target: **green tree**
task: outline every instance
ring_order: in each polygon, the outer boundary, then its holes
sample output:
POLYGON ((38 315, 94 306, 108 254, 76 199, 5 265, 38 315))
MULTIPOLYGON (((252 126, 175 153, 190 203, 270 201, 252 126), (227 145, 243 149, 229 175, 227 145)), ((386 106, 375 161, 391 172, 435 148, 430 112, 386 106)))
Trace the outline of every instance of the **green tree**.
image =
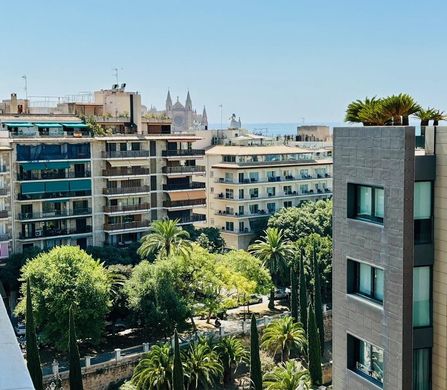
POLYGON ((300 255, 299 272, 299 297, 300 317, 300 321, 305 331, 307 331, 307 309, 308 305, 306 280, 304 268, 304 250, 302 250, 300 255))
POLYGON ((223 376, 224 384, 232 384, 234 380, 234 375, 237 369, 240 364, 248 362, 249 357, 248 352, 244 346, 243 342, 239 339, 233 336, 227 336, 227 337, 220 338, 215 347, 215 350, 218 355, 223 368, 223 376))
POLYGON ((225 240, 222 238, 220 229, 213 227, 196 228, 194 225, 187 225, 184 229, 189 233, 191 241, 196 242, 202 247, 212 253, 222 253, 225 248, 225 240))
POLYGON ((26 296, 26 357, 28 370, 30 374, 34 386, 36 390, 43 390, 43 381, 40 358, 38 349, 36 331, 34 322, 34 318, 31 295, 31 284, 29 279, 26 284, 27 291, 26 296))
POLYGON ((200 342, 196 343, 192 343, 184 355, 186 377, 188 378, 189 389, 193 390, 215 388, 214 385, 221 380, 223 372, 223 368, 220 362, 219 357, 216 351, 212 350, 208 344, 204 342, 200 342))
POLYGON ((128 265, 114 264, 107 267, 110 276, 111 290, 111 299, 112 301, 111 310, 108 317, 113 323, 119 319, 127 318, 131 313, 128 305, 126 292, 124 287, 126 283, 130 278, 132 274, 132 266, 128 265))
MULTIPOLYGON (((40 331, 41 338, 43 343, 54 344, 57 348, 65 350, 67 348, 68 334, 66 323, 70 307, 73 303, 78 309, 75 314, 78 326, 77 333, 80 339, 89 339, 95 342, 99 341, 104 325, 104 318, 109 309, 110 301, 110 279, 107 270, 84 251, 76 247, 70 246, 56 247, 47 253, 42 253, 28 262, 22 269, 22 280, 32 280, 33 284, 32 300, 35 316, 36 326, 40 331)), ((22 298, 17 307, 16 314, 25 314, 26 299, 22 298)), ((22 295, 26 297, 26 284, 22 284, 22 295)))
POLYGON ((304 369, 299 362, 291 360, 284 363, 281 363, 272 370, 264 375, 264 384, 266 390, 311 390, 311 382, 308 370, 304 369))
POLYGON ((184 381, 183 364, 181 358, 179 343, 177 329, 175 329, 174 334, 174 349, 173 372, 173 381, 172 379, 173 387, 172 385, 173 390, 184 390, 184 381))
POLYGON ((316 202, 302 202, 299 207, 282 208, 269 219, 268 226, 272 228, 277 228, 282 232, 284 241, 294 242, 313 233, 316 233, 324 237, 332 237, 332 200, 320 200, 316 202))
POLYGON ((137 390, 149 390, 153 389, 160 390, 168 390, 172 389, 173 359, 169 344, 164 344, 162 345, 154 345, 148 353, 143 355, 143 357, 135 368, 132 378, 132 382, 135 386, 137 390))
POLYGON ((91 255, 94 259, 98 259, 107 266, 116 265, 134 265, 140 261, 140 258, 137 253, 137 249, 139 248, 139 244, 137 242, 123 248, 119 248, 115 246, 89 246, 86 248, 86 252, 91 255))
POLYGON ((83 390, 82 375, 80 363, 80 359, 77 341, 75 323, 73 311, 73 306, 70 306, 69 311, 69 341, 68 345, 69 363, 69 378, 70 390, 83 390))
POLYGON ((168 257, 172 254, 181 254, 185 255, 189 254, 191 247, 191 243, 189 240, 189 233, 178 226, 179 220, 157 220, 152 223, 148 233, 140 239, 141 245, 137 252, 142 258, 146 258, 152 255, 159 257, 168 257))
POLYGON ((324 347, 324 327, 323 310, 323 306, 321 294, 321 289, 319 269, 318 267, 316 255, 316 250, 314 247, 313 254, 313 264, 314 286, 314 293, 315 313, 316 323, 319 334, 320 340, 320 344, 321 352, 323 355, 324 347))
POLYGON ((272 287, 270 290, 269 301, 268 306, 269 310, 274 310, 275 308, 275 289, 272 287))
POLYGON ((288 262, 293 254, 292 247, 289 241, 284 236, 282 231, 275 227, 270 227, 265 230, 265 236, 248 247, 249 252, 259 258, 270 270, 274 278, 278 282, 281 276, 287 275, 288 267, 288 262))
POLYGON ((256 319, 253 313, 251 320, 250 345, 250 377, 252 384, 252 390, 262 390, 263 387, 260 354, 259 345, 259 337, 257 327, 256 319))
POLYGON ((294 266, 290 266, 290 272, 291 294, 291 315, 295 322, 298 322, 298 283, 297 278, 296 271, 294 266))
POLYGON ((312 306, 313 305, 309 305, 308 318, 308 363, 309 371, 311 379, 313 385, 320 385, 322 382, 321 353, 320 344, 320 340, 316 323, 314 310, 312 306))
POLYGON ((350 103, 347 108, 345 117, 345 121, 347 122, 356 123, 363 122, 361 118, 360 119, 360 114, 365 108, 374 105, 377 101, 381 101, 375 97, 371 98, 366 97, 364 100, 357 100, 350 103))
POLYGON ((305 332, 301 324, 294 322, 293 317, 285 317, 273 321, 264 329, 261 346, 265 349, 271 352, 273 356, 276 356, 279 352, 281 361, 285 362, 289 359, 291 351, 301 351, 306 345, 307 341, 305 332))

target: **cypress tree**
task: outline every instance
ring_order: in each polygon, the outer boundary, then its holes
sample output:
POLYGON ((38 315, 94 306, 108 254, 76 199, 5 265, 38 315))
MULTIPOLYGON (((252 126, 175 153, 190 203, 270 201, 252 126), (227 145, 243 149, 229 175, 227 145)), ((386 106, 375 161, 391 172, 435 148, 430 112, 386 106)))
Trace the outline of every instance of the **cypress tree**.
POLYGON ((183 368, 180 353, 179 343, 177 329, 175 329, 174 334, 174 352, 173 375, 173 390, 184 390, 184 381, 183 368))
POLYGON ((36 390, 43 390, 43 381, 40 358, 38 349, 36 332, 35 328, 34 319, 31 296, 31 292, 30 279, 27 282, 26 307, 26 346, 27 366, 34 386, 36 390))
POLYGON ((323 354, 324 350, 324 331, 323 308, 321 290, 321 285, 319 269, 316 254, 316 249, 314 244, 313 251, 313 261, 314 283, 314 293, 315 313, 316 323, 318 330, 319 334, 320 342, 321 353, 323 354))
POLYGON ((259 337, 256 323, 256 319, 254 315, 252 315, 251 322, 251 327, 250 358, 250 378, 252 382, 252 390, 262 390, 262 377, 261 364, 259 350, 259 337))
POLYGON ((270 293, 268 307, 270 310, 274 310, 275 308, 274 295, 275 291, 273 287, 270 289, 270 293))
POLYGON ((313 385, 320 385, 322 381, 321 354, 320 345, 320 340, 316 324, 315 315, 312 305, 309 305, 308 320, 308 362, 309 372, 311 379, 313 385))
POLYGON ((80 363, 80 359, 78 347, 77 342, 73 310, 73 304, 69 310, 69 378, 70 390, 83 390, 82 375, 80 363))
POLYGON ((295 269, 296 268, 292 265, 290 268, 291 293, 291 315, 295 322, 298 322, 298 288, 297 277, 295 269))
POLYGON ((307 298, 307 294, 306 279, 304 269, 304 249, 302 249, 300 257, 299 282, 300 286, 299 287, 299 295, 300 317, 300 321, 305 331, 307 331, 307 309, 308 305, 307 298))

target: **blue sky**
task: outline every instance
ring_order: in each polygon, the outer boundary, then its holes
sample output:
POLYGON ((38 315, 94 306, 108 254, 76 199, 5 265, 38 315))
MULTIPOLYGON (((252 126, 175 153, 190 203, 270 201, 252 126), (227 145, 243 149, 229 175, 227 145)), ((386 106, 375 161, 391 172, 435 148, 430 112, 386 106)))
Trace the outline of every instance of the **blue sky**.
POLYGON ((75 1, 49 0, 2 3, 0 30, 2 38, 0 68, 0 98, 7 97, 13 90, 23 95, 23 73, 29 77, 29 95, 48 95, 59 96, 108 87, 114 82, 112 67, 121 67, 120 80, 128 83, 128 89, 141 91, 145 105, 163 106, 168 86, 174 98, 179 95, 183 101, 189 88, 195 106, 199 111, 206 103, 210 122, 220 122, 219 104, 223 104, 224 119, 234 112, 245 122, 301 122, 303 116, 307 122, 341 121, 345 106, 350 100, 366 96, 406 92, 413 94, 422 105, 433 105, 447 111, 447 78, 445 74, 447 55, 447 2, 434 0, 242 0, 208 1, 190 0, 151 1, 135 0, 79 0, 75 1))

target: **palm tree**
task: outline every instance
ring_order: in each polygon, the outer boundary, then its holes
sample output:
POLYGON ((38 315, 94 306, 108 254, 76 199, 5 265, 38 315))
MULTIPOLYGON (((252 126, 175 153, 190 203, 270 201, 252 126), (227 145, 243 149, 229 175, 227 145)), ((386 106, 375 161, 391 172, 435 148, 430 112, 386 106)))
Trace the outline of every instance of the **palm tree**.
POLYGON ((415 115, 419 120, 420 118, 420 125, 423 126, 427 126, 429 125, 429 121, 432 120, 433 117, 435 113, 435 110, 432 108, 428 107, 427 109, 420 108, 415 114, 415 115))
POLYGON ((189 233, 177 225, 180 220, 159 220, 153 222, 150 227, 148 234, 142 237, 140 241, 141 245, 137 251, 140 256, 144 258, 153 255, 160 257, 166 257, 172 254, 179 254, 188 255, 191 249, 191 243, 189 240, 189 233))
POLYGON ((147 390, 151 389, 164 390, 170 390, 172 387, 172 372, 173 360, 169 344, 160 345, 154 345, 149 352, 143 356, 143 357, 136 367, 132 377, 132 382, 135 386, 137 390, 147 390))
POLYGON ((271 372, 266 373, 264 376, 264 382, 266 390, 311 390, 311 382, 308 370, 304 369, 299 362, 291 360, 280 364, 274 368, 271 372))
POLYGON ((285 317, 274 321, 265 328, 262 338, 261 346, 266 349, 272 352, 275 357, 279 352, 281 355, 281 361, 284 362, 288 360, 292 350, 302 350, 305 346, 307 342, 305 331, 300 323, 294 322, 292 317, 285 317))
POLYGON ((189 389, 193 390, 213 388, 213 386, 221 377, 223 373, 223 368, 220 362, 217 352, 211 349, 207 343, 193 343, 185 354, 183 360, 185 363, 185 374, 188 379, 189 389))
POLYGON ((447 119, 447 117, 444 112, 437 109, 438 110, 434 110, 432 117, 433 121, 433 126, 437 126, 439 125, 439 121, 447 119))
POLYGON ((270 269, 271 273, 282 273, 287 271, 287 261, 293 254, 292 244, 285 239, 282 231, 275 227, 276 228, 269 227, 264 231, 265 235, 262 239, 258 240, 247 249, 262 261, 270 269))
POLYGON ((393 95, 383 99, 383 109, 390 118, 392 118, 393 125, 398 126, 402 125, 402 117, 404 113, 402 109, 401 100, 400 95, 393 95))
POLYGON ((391 117, 384 109, 383 104, 383 99, 377 100, 371 100, 369 104, 365 105, 358 114, 360 121, 366 126, 382 126, 386 124, 390 121, 391 117))
POLYGON ((214 349, 217 353, 220 361, 223 367, 223 376, 224 384, 232 384, 234 380, 234 375, 239 365, 248 361, 249 354, 241 340, 233 336, 228 336, 220 339, 217 343, 214 349))
POLYGON ((362 122, 362 121, 359 116, 360 112, 366 107, 370 106, 379 100, 375 98, 377 97, 369 98, 367 97, 363 100, 357 100, 350 103, 347 108, 345 116, 345 121, 355 123, 362 122))
POLYGON ((410 95, 401 93, 398 96, 400 100, 401 113, 402 117, 402 125, 407 126, 409 125, 409 116, 414 114, 418 112, 421 108, 419 104, 416 103, 416 102, 410 95))

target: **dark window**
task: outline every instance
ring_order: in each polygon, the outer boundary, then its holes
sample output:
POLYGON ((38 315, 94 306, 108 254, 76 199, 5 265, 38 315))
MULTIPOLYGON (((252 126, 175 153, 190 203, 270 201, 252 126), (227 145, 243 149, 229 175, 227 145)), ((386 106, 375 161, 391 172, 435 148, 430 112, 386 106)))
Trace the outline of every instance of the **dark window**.
POLYGON ((354 336, 348 335, 347 339, 348 345, 348 369, 355 372, 360 375, 369 380, 378 386, 383 387, 383 349, 375 346, 363 340, 358 339, 354 336))
POLYGON ((349 294, 357 294, 380 303, 383 303, 384 293, 384 272, 382 269, 374 267, 365 263, 354 261, 348 258, 348 283, 347 290, 349 294))
POLYGON ((417 349, 413 351, 413 390, 431 390, 431 348, 424 348, 422 349, 417 349))
POLYGON ((413 267, 413 327, 426 327, 431 326, 432 298, 431 277, 431 267, 429 266, 413 267))
POLYGON ((415 182, 414 189, 414 236, 415 244, 423 244, 432 242, 432 232, 433 228, 432 219, 432 182, 428 181, 422 182, 415 182))
POLYGON ((363 220, 383 224, 384 212, 384 189, 379 187, 365 186, 367 185, 348 184, 348 218, 363 220))
POLYGON ((224 155, 223 157, 223 161, 226 162, 235 162, 236 160, 236 156, 232 155, 224 155))

